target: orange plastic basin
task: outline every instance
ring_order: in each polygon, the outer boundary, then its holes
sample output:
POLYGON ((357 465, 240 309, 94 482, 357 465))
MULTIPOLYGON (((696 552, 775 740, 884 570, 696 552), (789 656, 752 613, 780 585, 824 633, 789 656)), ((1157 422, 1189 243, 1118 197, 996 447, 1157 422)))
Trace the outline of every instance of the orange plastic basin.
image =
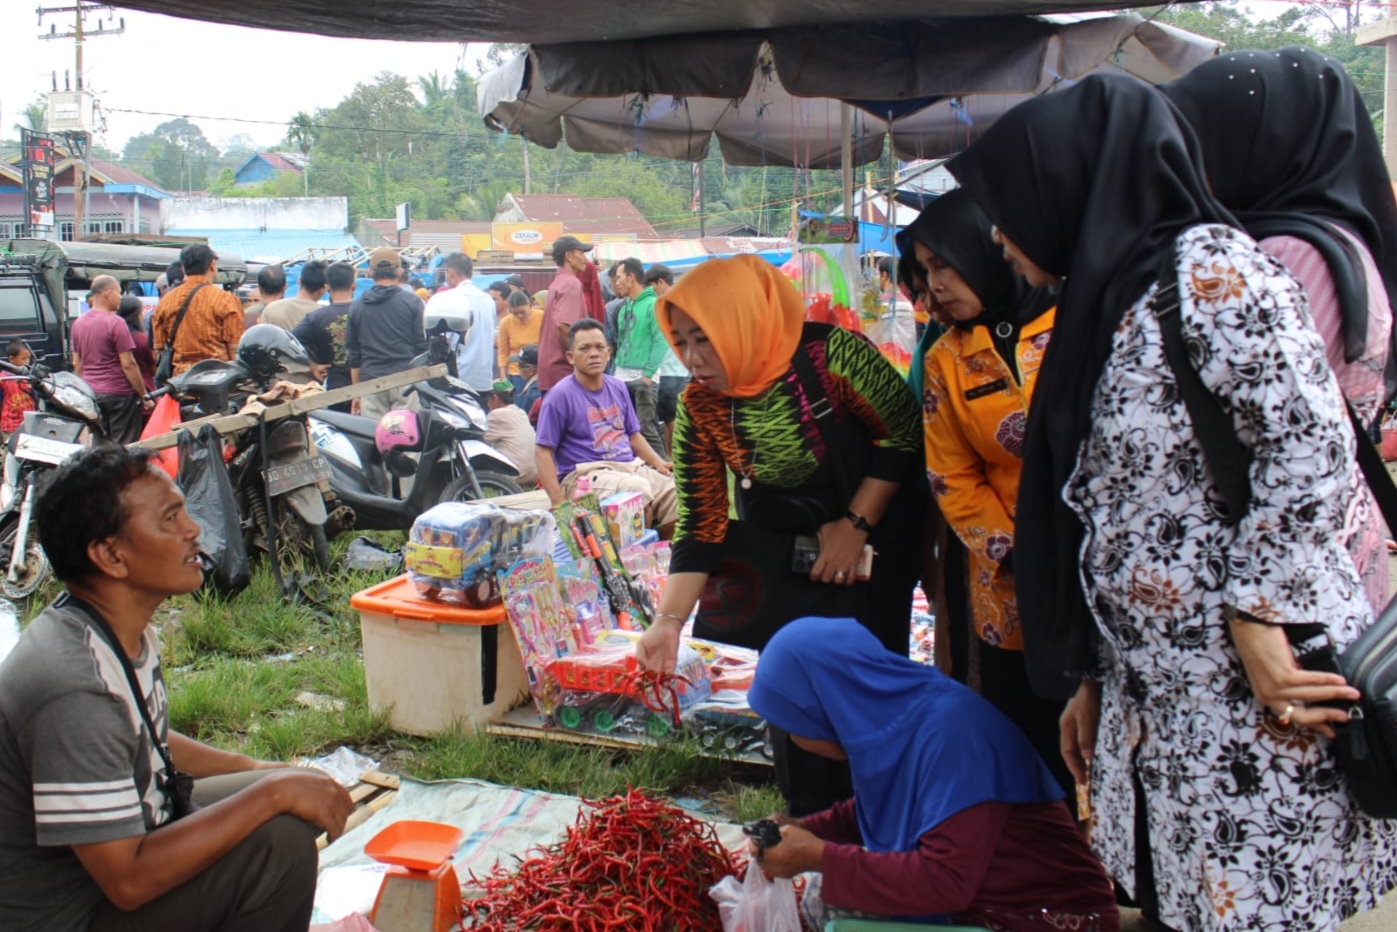
POLYGON ((434 822, 406 820, 393 823, 381 831, 365 845, 365 853, 376 861, 419 871, 433 871, 451 858, 464 833, 459 827, 434 822))

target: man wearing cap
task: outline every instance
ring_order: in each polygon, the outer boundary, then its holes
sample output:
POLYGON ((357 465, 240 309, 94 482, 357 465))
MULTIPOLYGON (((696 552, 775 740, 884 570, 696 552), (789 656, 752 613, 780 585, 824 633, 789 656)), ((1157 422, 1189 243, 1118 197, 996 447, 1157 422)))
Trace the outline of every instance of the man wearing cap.
POLYGON ((464 334, 455 330, 458 377, 478 392, 490 392, 493 379, 495 336, 494 301, 472 282, 473 262, 465 253, 453 252, 444 258, 442 265, 448 290, 432 295, 426 307, 426 315, 431 320, 444 319, 469 324, 464 334))
POLYGON ((558 272, 549 287, 545 304, 539 344, 539 389, 545 394, 558 382, 572 374, 572 367, 568 360, 569 331, 573 324, 587 315, 582 283, 579 276, 588 261, 586 254, 593 248, 571 235, 563 235, 553 244, 552 253, 558 272))
POLYGON ((510 459, 519 469, 518 483, 525 489, 534 487, 538 480, 535 451, 536 435, 526 413, 514 403, 514 385, 504 378, 493 382, 491 391, 485 394, 487 409, 487 427, 483 441, 510 459))
MULTIPOLYGON (((690 379, 689 372, 666 342, 666 352, 658 370, 658 386, 656 408, 657 418, 661 426, 665 450, 672 456, 672 440, 679 396, 690 379)), ((647 269, 643 278, 644 284, 654 290, 657 299, 665 295, 674 282, 674 274, 666 265, 656 263, 647 269)))
POLYGON ((218 257, 207 244, 192 244, 181 250, 180 261, 186 277, 178 286, 170 288, 160 300, 152 317, 153 351, 157 357, 174 335, 173 345, 172 374, 180 374, 204 359, 234 360, 243 330, 244 314, 242 305, 235 295, 215 283, 218 257), (188 308, 176 332, 173 326, 187 300, 188 308))
MULTIPOLYGON (((373 286, 351 305, 346 334, 346 351, 352 384, 406 371, 414 358, 427 350, 423 323, 424 304, 416 295, 399 287, 401 263, 397 251, 388 247, 381 247, 370 253, 369 264, 373 286)), ((409 395, 398 387, 353 400, 350 410, 377 419, 394 408, 415 408, 415 394, 409 395)))
POLYGON ((512 292, 519 292, 528 294, 526 283, 520 275, 509 275, 504 281, 509 287, 512 292))
POLYGON ((132 443, 139 439, 143 424, 142 413, 151 404, 144 400, 146 389, 134 357, 135 343, 129 327, 116 313, 122 297, 119 284, 113 276, 99 275, 92 282, 89 304, 91 309, 72 325, 70 336, 73 371, 88 384, 97 395, 98 406, 106 422, 111 439, 123 444, 132 443))

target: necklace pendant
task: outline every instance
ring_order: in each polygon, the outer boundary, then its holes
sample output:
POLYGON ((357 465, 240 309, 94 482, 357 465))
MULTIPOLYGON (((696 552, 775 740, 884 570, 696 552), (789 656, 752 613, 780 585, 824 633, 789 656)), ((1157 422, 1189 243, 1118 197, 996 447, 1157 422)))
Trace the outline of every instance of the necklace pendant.
POLYGON ((750 490, 753 484, 751 478, 745 476, 741 478, 740 483, 741 488, 745 490, 750 490))

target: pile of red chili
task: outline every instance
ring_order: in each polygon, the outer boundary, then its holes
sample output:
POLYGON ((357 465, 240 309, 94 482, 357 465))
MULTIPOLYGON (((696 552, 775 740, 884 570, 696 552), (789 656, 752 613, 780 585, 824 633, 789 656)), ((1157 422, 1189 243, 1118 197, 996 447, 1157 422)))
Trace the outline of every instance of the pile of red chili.
POLYGON ((514 874, 501 867, 485 878, 472 878, 484 895, 466 901, 462 928, 479 932, 719 932, 721 925, 715 903, 706 895, 709 888, 736 870, 735 862, 719 842, 712 825, 690 817, 677 808, 632 788, 627 794, 596 802, 588 801, 564 839, 523 861, 514 874))

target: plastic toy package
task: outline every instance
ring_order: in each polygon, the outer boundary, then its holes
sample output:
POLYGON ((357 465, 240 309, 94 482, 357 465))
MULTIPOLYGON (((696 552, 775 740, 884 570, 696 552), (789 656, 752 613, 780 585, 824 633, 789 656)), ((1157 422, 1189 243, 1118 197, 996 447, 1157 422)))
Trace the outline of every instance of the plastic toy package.
POLYGON ((421 597, 473 607, 483 607, 500 602, 496 575, 524 557, 547 555, 553 548, 555 524, 552 514, 544 511, 515 511, 480 502, 439 504, 420 515, 414 523, 405 548, 405 564, 410 578, 421 597))
POLYGON ((621 733, 662 738, 683 725, 685 713, 710 696, 711 688, 705 666, 697 651, 681 645, 674 681, 666 685, 659 685, 639 672, 635 658, 634 645, 629 638, 621 638, 622 642, 596 646, 559 659, 548 665, 547 672, 559 686, 559 700, 550 715, 553 723, 565 729, 603 734, 621 733))
POLYGON ((557 575, 551 557, 528 557, 515 563, 498 578, 507 616, 515 633, 535 707, 543 717, 550 716, 558 703, 560 691, 555 679, 546 673, 548 665, 558 658, 577 652, 580 640, 573 614, 563 602, 559 592, 557 575))

